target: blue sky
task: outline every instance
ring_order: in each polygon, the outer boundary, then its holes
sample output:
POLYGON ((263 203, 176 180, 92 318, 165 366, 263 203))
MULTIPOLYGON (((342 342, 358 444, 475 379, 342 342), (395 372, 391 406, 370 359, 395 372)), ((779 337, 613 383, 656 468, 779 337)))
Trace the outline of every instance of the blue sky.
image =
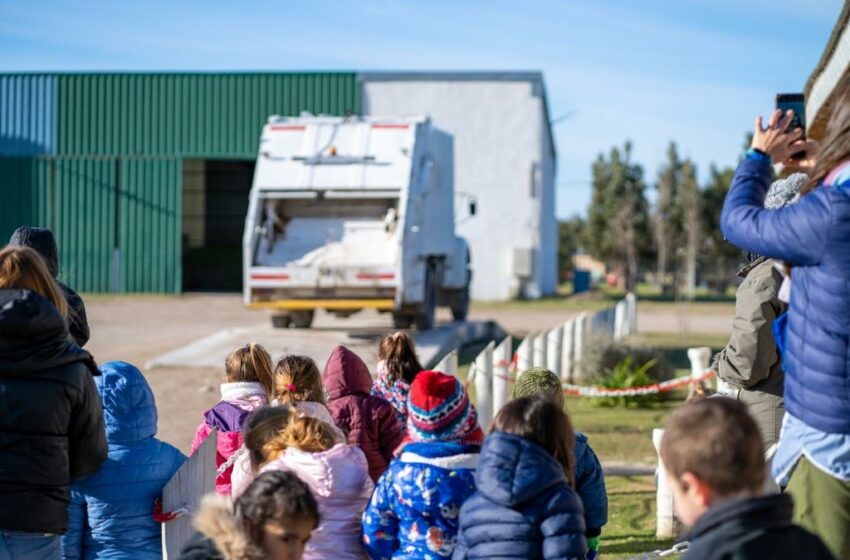
POLYGON ((709 164, 734 165, 744 136, 757 114, 771 111, 775 93, 801 91, 824 47, 843 2, 839 0, 430 0, 426 2, 400 0, 230 1, 84 1, 0 0, 0 71, 56 70, 543 70, 552 116, 576 111, 554 129, 558 147, 557 216, 585 213, 590 196, 590 164, 597 154, 629 138, 633 143, 635 159, 644 164, 649 181, 653 183, 670 139, 676 139, 683 154, 694 159, 703 175, 709 164))

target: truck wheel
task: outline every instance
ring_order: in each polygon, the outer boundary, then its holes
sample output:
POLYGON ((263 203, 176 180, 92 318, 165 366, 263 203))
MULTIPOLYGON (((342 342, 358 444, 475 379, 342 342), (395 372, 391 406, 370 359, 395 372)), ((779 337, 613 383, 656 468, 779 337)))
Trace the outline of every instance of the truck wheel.
POLYGON ((314 319, 315 313, 312 309, 307 311, 295 311, 290 314, 292 322, 292 326, 299 329, 306 329, 310 328, 314 319))
POLYGON ((425 292, 425 297, 422 305, 422 309, 416 314, 414 321, 415 325, 418 330, 429 330, 433 328, 435 319, 437 293, 436 276, 433 265, 429 265, 426 273, 425 292))
POLYGON ((271 315, 271 321, 274 328, 288 328, 292 322, 290 314, 284 314, 282 315, 271 315))
POLYGON ((413 319, 410 315, 402 313, 397 312, 393 312, 392 317, 393 321, 393 325, 395 329, 408 329, 412 326, 413 319))
POLYGON ((469 292, 470 288, 468 284, 466 287, 456 293, 451 308, 453 319, 460 322, 466 321, 469 313, 470 305, 470 294, 469 292))

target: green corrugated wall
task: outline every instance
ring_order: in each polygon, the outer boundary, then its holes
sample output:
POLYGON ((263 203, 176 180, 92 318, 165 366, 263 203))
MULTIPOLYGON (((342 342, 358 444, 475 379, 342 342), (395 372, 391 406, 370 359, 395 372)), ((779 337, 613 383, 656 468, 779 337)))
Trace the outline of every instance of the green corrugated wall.
MULTIPOLYGON (((4 193, 4 204, 0 206, 0 235, 5 239, 17 225, 47 225, 56 232, 61 252, 62 278, 79 291, 180 292, 182 282, 181 259, 182 158, 255 158, 262 126, 270 115, 299 115, 302 111, 338 115, 359 111, 361 90, 355 73, 203 73, 163 74, 111 73, 107 74, 55 74, 55 108, 55 126, 51 133, 55 153, 32 158, 0 157, 0 186, 4 193)), ((45 75, 31 74, 21 78, 44 81, 45 75)))
POLYGON ((261 128, 271 114, 296 115, 303 111, 339 115, 360 110, 360 88, 355 74, 319 73, 285 74, 248 73, 244 74, 73 74, 58 76, 56 138, 57 154, 112 154, 179 155, 205 157, 255 157, 261 128))

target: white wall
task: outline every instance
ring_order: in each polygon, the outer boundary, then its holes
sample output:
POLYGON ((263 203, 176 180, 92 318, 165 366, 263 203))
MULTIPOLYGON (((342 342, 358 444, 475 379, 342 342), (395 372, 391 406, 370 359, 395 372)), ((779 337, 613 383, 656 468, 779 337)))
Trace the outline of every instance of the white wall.
POLYGON ((506 300, 523 293, 526 297, 538 297, 553 293, 556 282, 555 261, 557 253, 555 236, 554 165, 546 128, 543 98, 536 94, 534 81, 434 80, 391 81, 386 79, 370 80, 366 77, 363 86, 363 114, 378 116, 428 115, 437 126, 453 134, 455 142, 455 188, 457 193, 470 193, 478 199, 478 214, 466 220, 468 213, 461 205, 455 209, 460 221, 457 230, 471 244, 473 273, 473 298, 481 300, 506 300), (523 282, 511 272, 513 248, 534 249, 534 271, 531 278, 523 282))

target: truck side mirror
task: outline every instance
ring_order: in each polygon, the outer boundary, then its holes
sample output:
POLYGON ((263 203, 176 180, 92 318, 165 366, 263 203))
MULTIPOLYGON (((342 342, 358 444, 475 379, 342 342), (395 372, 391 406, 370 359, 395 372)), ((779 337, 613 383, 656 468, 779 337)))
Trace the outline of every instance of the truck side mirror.
POLYGON ((469 212, 470 216, 475 216, 477 212, 477 205, 476 201, 470 201, 469 204, 469 212))

